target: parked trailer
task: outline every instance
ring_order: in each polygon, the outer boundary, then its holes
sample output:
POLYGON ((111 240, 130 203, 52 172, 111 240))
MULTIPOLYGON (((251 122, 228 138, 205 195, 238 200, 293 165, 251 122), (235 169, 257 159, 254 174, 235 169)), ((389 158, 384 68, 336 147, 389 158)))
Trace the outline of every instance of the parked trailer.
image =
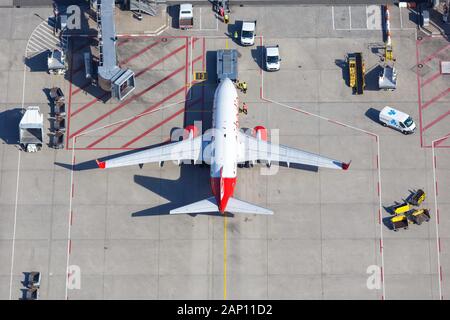
POLYGON ((365 67, 362 55, 362 53, 353 53, 348 55, 347 60, 348 65, 349 69, 349 76, 350 78, 349 82, 350 86, 353 90, 353 94, 363 94, 364 89, 365 85, 365 67))
POLYGON ((222 49, 217 51, 217 81, 220 82, 220 80, 227 78, 231 79, 234 83, 238 78, 237 61, 238 55, 236 49, 225 49, 227 50, 222 49))
POLYGON ((194 21, 193 14, 193 8, 192 4, 180 4, 179 17, 178 16, 179 28, 182 29, 189 29, 193 27, 193 19, 194 21))

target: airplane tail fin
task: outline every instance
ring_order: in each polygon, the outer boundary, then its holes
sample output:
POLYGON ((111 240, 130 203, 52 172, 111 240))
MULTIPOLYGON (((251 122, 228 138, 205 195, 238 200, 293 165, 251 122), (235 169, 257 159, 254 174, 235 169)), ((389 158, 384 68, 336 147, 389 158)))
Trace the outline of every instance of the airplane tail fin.
MULTIPOLYGON (((171 210, 169 214, 179 214, 196 213, 217 212, 218 208, 217 203, 215 197, 211 197, 206 199, 181 207, 171 210)), ((269 215, 273 214, 273 211, 262 207, 257 206, 247 202, 239 200, 234 197, 229 198, 226 210, 228 212, 237 213, 258 214, 269 215)))

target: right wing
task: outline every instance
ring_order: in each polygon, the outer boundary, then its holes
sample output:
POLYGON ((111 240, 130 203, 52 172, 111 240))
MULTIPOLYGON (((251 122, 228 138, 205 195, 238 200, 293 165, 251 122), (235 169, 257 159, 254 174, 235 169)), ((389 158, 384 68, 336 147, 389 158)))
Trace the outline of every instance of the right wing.
POLYGON ((293 163, 313 166, 347 170, 350 164, 305 151, 281 145, 277 145, 261 139, 256 138, 240 131, 238 137, 239 143, 238 162, 241 163, 247 161, 256 161, 261 160, 271 162, 284 162, 288 164, 293 163))
POLYGON ((159 162, 159 163, 172 160, 179 163, 184 160, 194 160, 195 162, 202 161, 202 150, 203 136, 202 135, 195 137, 189 137, 188 139, 178 142, 176 142, 150 149, 141 151, 102 162, 96 160, 99 167, 103 169, 106 168, 120 167, 125 166, 159 162))

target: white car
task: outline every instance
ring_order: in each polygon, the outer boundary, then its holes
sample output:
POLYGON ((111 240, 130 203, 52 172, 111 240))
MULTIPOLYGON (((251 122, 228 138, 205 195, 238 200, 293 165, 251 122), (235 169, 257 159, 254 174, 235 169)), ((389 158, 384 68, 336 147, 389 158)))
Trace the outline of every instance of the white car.
POLYGON ((241 44, 245 46, 250 46, 254 45, 255 37, 256 21, 244 21, 242 25, 241 36, 241 44))
POLYGON ((279 51, 279 46, 277 45, 275 46, 266 46, 265 49, 265 66, 267 71, 278 71, 280 68, 280 60, 281 62, 279 51))

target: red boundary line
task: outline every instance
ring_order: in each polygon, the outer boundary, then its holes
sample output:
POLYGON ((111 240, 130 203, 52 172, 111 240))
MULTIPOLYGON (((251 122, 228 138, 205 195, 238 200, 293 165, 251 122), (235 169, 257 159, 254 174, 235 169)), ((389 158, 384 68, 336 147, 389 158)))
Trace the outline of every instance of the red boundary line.
POLYGON ((433 126, 440 121, 450 114, 450 110, 448 111, 435 119, 431 122, 426 125, 423 129, 424 132, 426 130, 433 126))
POLYGON ((200 98, 196 100, 186 108, 184 106, 173 114, 157 124, 147 130, 123 145, 122 148, 125 148, 139 140, 146 136, 148 134, 160 127, 171 120, 175 118, 182 113, 183 113, 190 108, 202 100, 200 98))
POLYGON ((450 88, 447 88, 447 89, 443 91, 424 104, 422 106, 422 110, 426 108, 437 101, 438 100, 445 96, 450 92, 450 88))
MULTIPOLYGON (((450 138, 450 131, 449 133, 444 136, 448 136, 447 137, 442 139, 438 141, 434 144, 435 147, 443 142, 449 138, 450 138)), ((446 146, 446 147, 450 147, 450 146, 446 146)))
POLYGON ((160 41, 155 41, 155 42, 145 47, 136 53, 127 58, 118 64, 121 64, 119 65, 126 64, 131 61, 137 58, 160 43, 160 41))
MULTIPOLYGON (((72 91, 72 80, 73 72, 72 67, 71 65, 69 79, 70 79, 69 90, 68 110, 68 112, 67 129, 66 138, 66 149, 70 148, 69 147, 69 141, 70 129, 71 109, 72 91)), ((71 49, 71 56, 73 56, 73 49, 71 49)))
POLYGON ((144 113, 145 113, 149 112, 165 102, 171 98, 175 96, 184 90, 185 86, 183 85, 184 86, 172 93, 168 96, 162 100, 146 109, 137 116, 127 121, 109 132, 109 133, 102 137, 98 139, 89 145, 88 144, 87 149, 91 149, 92 147, 93 146, 99 143, 113 134, 117 132, 125 127, 129 125, 136 120, 144 113))
MULTIPOLYGON (((99 117, 90 123, 86 125, 71 135, 70 138, 79 134, 96 123, 100 121, 109 115, 120 109, 147 92, 153 88, 153 85, 148 87, 139 93, 130 97, 107 113, 99 117)), ((149 70, 163 61, 176 53, 181 50, 186 46, 184 45, 162 58, 157 61, 137 74, 136 77, 140 76, 140 75, 149 70)))
POLYGON ((432 76, 426 79, 421 85, 421 87, 423 87, 429 83, 433 81, 439 77, 441 76, 441 72, 440 70, 432 76))
MULTIPOLYGON (((186 65, 179 68, 175 70, 170 74, 165 77, 154 84, 145 92, 147 92, 168 80, 177 74, 184 69, 185 69, 185 77, 186 81, 184 86, 185 94, 185 98, 187 93, 186 90, 187 90, 188 62, 186 65)), ((104 140, 116 132, 117 130, 115 130, 115 129, 108 133, 104 136, 96 140, 92 143, 87 146, 88 149, 92 149, 92 147, 104 140)), ((133 118, 126 122, 127 123, 131 123, 138 119, 139 118, 141 114, 133 118)), ((193 60, 193 65, 203 57, 199 56, 193 60)), ((119 126, 117 129, 119 130, 125 127, 119 126)), ((186 61, 188 55, 187 53, 188 49, 186 49, 186 61)), ((186 48, 188 48, 188 45, 186 45, 186 48)), ((166 98, 162 100, 166 100, 166 98)))
POLYGON ((431 54, 431 55, 426 56, 422 61, 418 62, 418 64, 424 64, 432 60, 439 54, 443 51, 450 47, 450 44, 447 44, 431 54))

